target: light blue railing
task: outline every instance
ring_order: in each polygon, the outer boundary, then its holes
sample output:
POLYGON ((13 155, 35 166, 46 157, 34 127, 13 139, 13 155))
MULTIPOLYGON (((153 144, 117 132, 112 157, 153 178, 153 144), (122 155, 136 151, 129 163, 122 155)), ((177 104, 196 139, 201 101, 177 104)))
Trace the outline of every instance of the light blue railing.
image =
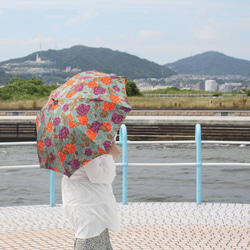
MULTIPOLYGON (((195 129, 195 134, 196 154, 196 202, 197 204, 201 204, 201 184, 202 186, 201 177, 201 169, 202 165, 201 158, 201 128, 200 124, 196 124, 195 129)), ((127 131, 126 127, 123 123, 120 128, 119 143, 122 147, 122 153, 123 181, 123 185, 122 196, 123 204, 127 204, 127 169, 128 165, 127 156, 127 131)), ((151 163, 151 165, 156 165, 156 163, 151 163)), ((148 142, 151 143, 153 142, 148 142)))
MULTIPOLYGON (((195 141, 127 141, 127 130, 125 125, 122 125, 120 129, 119 143, 122 147, 122 163, 116 163, 117 166, 122 166, 123 179, 122 190, 122 200, 123 204, 127 204, 127 178, 128 166, 184 166, 196 166, 196 203, 201 205, 202 189, 202 166, 233 166, 236 164, 239 166, 250 167, 250 163, 202 163, 201 152, 201 128, 200 124, 196 124, 195 129, 195 141), (191 144, 195 143, 196 147, 196 163, 128 163, 127 150, 127 144, 165 144, 163 143, 178 144, 191 144)), ((55 206, 55 172, 50 169, 50 206, 55 206)), ((240 141, 202 141, 202 143, 219 144, 250 144, 250 142, 240 141)), ((3 169, 26 168, 38 168, 40 165, 22 165, 20 166, 0 166, 0 170, 3 169)), ((37 142, 11 142, 9 143, 5 142, 0 144, 0 146, 21 145, 35 145, 37 142)))

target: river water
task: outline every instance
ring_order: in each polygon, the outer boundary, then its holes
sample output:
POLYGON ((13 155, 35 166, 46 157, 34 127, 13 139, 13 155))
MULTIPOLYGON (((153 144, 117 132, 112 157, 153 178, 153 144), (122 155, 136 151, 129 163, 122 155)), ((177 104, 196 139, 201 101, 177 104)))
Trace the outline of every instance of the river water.
MULTIPOLYGON (((227 145, 203 144, 202 149, 202 162, 207 163, 235 163, 235 166, 214 166, 202 167, 202 202, 250 203, 250 167, 239 167, 236 163, 250 163, 250 146, 242 145, 227 145)), ((192 166, 155 166, 128 166, 128 202, 196 202, 196 169, 192 166)), ((4 169, 0 170, 0 206, 38 205, 43 204, 49 204, 49 177, 50 171, 43 169, 38 168, 34 169, 4 169)), ((194 163, 196 160, 196 152, 195 145, 191 144, 156 144, 150 145, 128 145, 128 163, 194 163)), ((12 146, 0 147, 0 165, 5 166, 38 164, 36 149, 36 145, 32 146, 12 146)), ((122 167, 117 166, 117 176, 113 184, 114 193, 118 202, 122 202, 122 167)), ((57 204, 61 204, 61 174, 55 173, 55 200, 57 204)), ((121 157, 115 161, 121 163, 121 157)))

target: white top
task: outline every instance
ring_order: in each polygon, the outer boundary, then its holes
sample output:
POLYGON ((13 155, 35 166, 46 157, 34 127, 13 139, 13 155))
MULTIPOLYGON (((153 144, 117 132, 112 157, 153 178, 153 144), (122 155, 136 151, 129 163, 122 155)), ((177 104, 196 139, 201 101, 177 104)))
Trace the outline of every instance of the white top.
POLYGON ((65 214, 69 219, 75 231, 75 238, 81 238, 85 239, 99 235, 107 228, 114 232, 120 231, 120 224, 117 211, 116 202, 111 185, 116 175, 116 167, 112 155, 106 154, 96 158, 76 171, 70 178, 64 175, 62 179, 62 195, 63 207, 65 214))

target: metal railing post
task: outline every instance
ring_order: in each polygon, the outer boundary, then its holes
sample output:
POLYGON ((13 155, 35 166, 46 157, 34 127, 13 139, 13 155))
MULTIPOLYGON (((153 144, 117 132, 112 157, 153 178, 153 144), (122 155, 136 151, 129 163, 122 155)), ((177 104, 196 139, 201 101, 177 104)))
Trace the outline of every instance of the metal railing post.
POLYGON ((127 168, 128 164, 127 159, 127 129, 125 125, 123 123, 120 128, 119 141, 119 145, 122 145, 122 157, 123 175, 123 187, 122 200, 123 204, 127 204, 127 168))
POLYGON ((201 128, 200 124, 196 124, 195 130, 195 134, 196 152, 196 202, 197 204, 201 204, 201 169, 202 165, 201 158, 201 128))
POLYGON ((55 172, 52 170, 50 170, 50 205, 51 207, 55 206, 55 172))

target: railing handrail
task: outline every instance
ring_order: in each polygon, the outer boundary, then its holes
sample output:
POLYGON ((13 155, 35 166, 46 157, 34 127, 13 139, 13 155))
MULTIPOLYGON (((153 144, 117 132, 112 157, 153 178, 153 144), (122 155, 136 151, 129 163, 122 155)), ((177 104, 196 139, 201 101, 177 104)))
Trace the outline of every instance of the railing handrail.
MULTIPOLYGON (((202 163, 201 158, 201 144, 229 144, 233 145, 237 144, 244 145, 249 145, 250 142, 246 141, 215 141, 201 140, 201 129, 200 124, 196 124, 195 131, 195 140, 173 141, 127 141, 127 130, 125 125, 123 124, 120 129, 119 142, 115 143, 122 145, 122 163, 116 163, 116 166, 123 166, 123 204, 127 204, 127 167, 130 166, 196 166, 196 203, 201 205, 201 166, 233 166, 250 167, 250 163, 202 163), (128 163, 127 158, 127 144, 196 144, 196 162, 184 163, 128 163)), ((55 177, 55 172, 50 169, 50 205, 55 207, 55 185, 54 181, 55 177)), ((37 141, 30 141, 28 142, 0 142, 0 146, 9 146, 32 145, 36 145, 37 141)), ((31 168, 38 168, 41 166, 37 164, 38 165, 30 165, 8 166, 0 166, 0 170, 3 169, 31 168)))

